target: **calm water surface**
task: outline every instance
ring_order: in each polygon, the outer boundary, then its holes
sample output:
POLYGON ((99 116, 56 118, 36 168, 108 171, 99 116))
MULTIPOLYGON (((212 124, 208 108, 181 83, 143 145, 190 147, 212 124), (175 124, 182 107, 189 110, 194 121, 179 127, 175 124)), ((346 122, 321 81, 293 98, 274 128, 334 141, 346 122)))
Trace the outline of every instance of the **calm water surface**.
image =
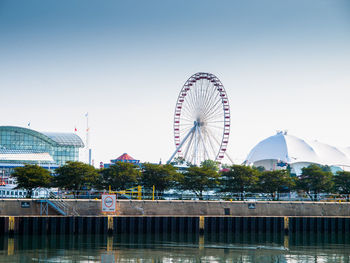
POLYGON ((117 236, 97 235, 82 235, 76 236, 72 235, 56 236, 18 236, 12 237, 4 236, 0 237, 0 262, 338 262, 350 262, 350 237, 342 233, 335 233, 323 235, 303 233, 291 236, 262 234, 223 234, 200 236, 175 234, 153 235, 121 235, 117 236))

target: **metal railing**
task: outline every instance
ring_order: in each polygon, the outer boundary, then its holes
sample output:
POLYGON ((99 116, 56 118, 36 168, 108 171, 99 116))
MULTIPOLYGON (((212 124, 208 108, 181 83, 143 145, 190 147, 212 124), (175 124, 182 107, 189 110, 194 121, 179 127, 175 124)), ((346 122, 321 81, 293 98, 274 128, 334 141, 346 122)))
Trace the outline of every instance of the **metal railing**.
POLYGON ((69 203, 65 201, 64 200, 61 196, 57 195, 54 193, 50 191, 49 192, 49 200, 60 209, 65 212, 66 215, 69 215, 78 216, 79 214, 75 208, 69 203))
MULTIPOLYGON (((305 201, 340 202, 350 201, 350 194, 333 194, 329 193, 313 194, 308 194, 304 192, 278 193, 255 193, 245 192, 231 193, 209 192, 204 192, 202 196, 202 200, 211 201, 305 201)), ((141 199, 144 200, 166 200, 201 200, 198 196, 189 191, 167 191, 162 193, 155 190, 154 196, 151 189, 143 189, 141 199)), ((59 190, 57 195, 61 199, 100 199, 103 193, 108 193, 108 190, 102 191, 91 190, 81 191, 65 191, 59 190)), ((136 200, 141 198, 136 194, 126 197, 123 191, 114 192, 110 192, 117 194, 117 199, 132 199, 136 200)))
MULTIPOLYGON (((80 199, 97 200, 101 199, 101 195, 108 192, 116 194, 118 199, 151 200, 195 200, 218 201, 305 201, 340 202, 350 202, 350 194, 335 194, 329 193, 313 194, 309 194, 305 192, 277 193, 252 193, 248 192, 226 193, 214 191, 204 192, 201 198, 189 191, 173 190, 162 192, 157 191, 153 192, 152 189, 148 189, 142 188, 142 195, 136 188, 131 190, 129 189, 122 191, 96 190, 88 190, 70 191, 58 189, 36 189, 39 191, 39 195, 32 198, 34 199, 49 200, 60 209, 66 213, 72 215, 78 215, 78 213, 70 203, 65 201, 69 199, 80 199)), ((17 197, 16 195, 15 199, 25 198, 25 196, 17 197)))
POLYGON ((52 207, 54 209, 62 215, 79 216, 79 214, 75 208, 70 203, 66 201, 60 196, 56 194, 49 189, 44 189, 45 193, 45 197, 38 200, 41 204, 41 214, 44 213, 48 214, 48 206, 52 207))

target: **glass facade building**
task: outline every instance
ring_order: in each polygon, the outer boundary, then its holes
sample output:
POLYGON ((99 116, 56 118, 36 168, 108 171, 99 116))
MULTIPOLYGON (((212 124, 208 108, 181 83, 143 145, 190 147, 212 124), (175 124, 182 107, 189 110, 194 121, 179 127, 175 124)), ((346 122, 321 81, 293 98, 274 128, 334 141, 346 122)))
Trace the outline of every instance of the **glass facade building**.
POLYGON ((0 126, 0 169, 2 169, 8 173, 11 168, 26 164, 37 164, 46 168, 54 169, 61 165, 63 165, 68 161, 79 161, 79 149, 85 146, 84 144, 79 136, 73 133, 63 133, 41 132, 26 128, 10 126, 0 126))

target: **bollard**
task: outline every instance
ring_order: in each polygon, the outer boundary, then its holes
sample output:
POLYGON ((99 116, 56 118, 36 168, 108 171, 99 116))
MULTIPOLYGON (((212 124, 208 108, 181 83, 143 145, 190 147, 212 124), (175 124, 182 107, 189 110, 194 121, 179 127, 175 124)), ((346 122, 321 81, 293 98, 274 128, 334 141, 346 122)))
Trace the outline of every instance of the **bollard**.
POLYGON ((114 229, 113 222, 113 218, 112 216, 108 216, 108 220, 107 224, 108 224, 107 230, 108 234, 112 234, 113 232, 113 227, 114 229))
POLYGON ((289 249, 289 236, 288 235, 284 235, 284 247, 285 249, 289 249))
POLYGON ((113 251, 113 236, 107 236, 107 251, 113 251))
POLYGON ((199 248, 200 250, 204 249, 205 240, 203 235, 202 235, 200 236, 199 237, 199 248))
POLYGON ((15 218, 13 216, 9 216, 8 226, 8 230, 9 234, 12 234, 10 235, 14 234, 15 226, 15 218))
POLYGON ((202 236, 204 233, 205 218, 204 216, 200 216, 199 219, 199 232, 202 236))
POLYGON ((11 237, 9 238, 8 239, 8 244, 7 251, 7 255, 10 256, 14 255, 14 239, 15 238, 11 237))
POLYGON ((284 231, 287 236, 289 232, 289 217, 284 217, 284 231))

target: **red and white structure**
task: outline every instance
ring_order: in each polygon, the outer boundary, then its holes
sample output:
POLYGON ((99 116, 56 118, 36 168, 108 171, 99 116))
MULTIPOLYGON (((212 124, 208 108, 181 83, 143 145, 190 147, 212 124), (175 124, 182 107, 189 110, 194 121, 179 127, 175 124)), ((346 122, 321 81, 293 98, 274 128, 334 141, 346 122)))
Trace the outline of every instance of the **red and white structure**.
POLYGON ((198 165, 205 160, 214 160, 219 162, 223 159, 225 155, 229 158, 226 153, 230 132, 230 119, 231 121, 229 102, 225 89, 221 82, 215 75, 208 73, 196 73, 187 80, 181 90, 176 103, 174 118, 174 138, 176 150, 168 161, 169 164, 176 155, 183 158, 188 162, 198 165))
POLYGON ((100 168, 109 168, 110 166, 119 162, 130 163, 137 165, 141 164, 140 163, 140 160, 137 160, 132 157, 126 153, 123 153, 122 155, 115 159, 113 159, 112 158, 111 163, 105 164, 104 165, 102 161, 100 164, 100 168))

